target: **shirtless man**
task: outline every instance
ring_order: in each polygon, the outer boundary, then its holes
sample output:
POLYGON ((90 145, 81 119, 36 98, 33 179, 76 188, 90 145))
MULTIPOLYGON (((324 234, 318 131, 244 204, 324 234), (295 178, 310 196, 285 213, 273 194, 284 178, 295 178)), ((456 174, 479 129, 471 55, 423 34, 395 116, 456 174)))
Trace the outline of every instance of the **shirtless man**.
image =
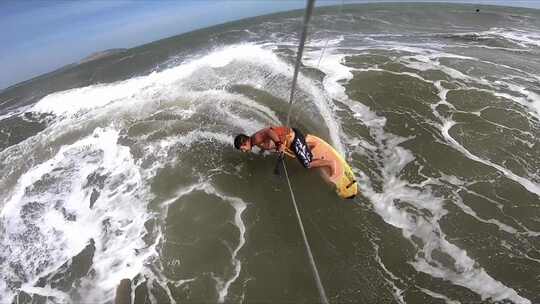
POLYGON ((291 157, 295 157, 306 168, 321 168, 325 180, 329 181, 336 173, 336 164, 334 160, 327 160, 312 154, 312 151, 317 143, 309 140, 309 135, 306 143, 306 138, 297 128, 289 128, 285 126, 271 126, 271 127, 260 130, 251 136, 240 134, 235 137, 234 146, 238 149, 244 152, 250 152, 253 146, 257 146, 262 150, 274 151, 280 153, 284 153, 291 157))

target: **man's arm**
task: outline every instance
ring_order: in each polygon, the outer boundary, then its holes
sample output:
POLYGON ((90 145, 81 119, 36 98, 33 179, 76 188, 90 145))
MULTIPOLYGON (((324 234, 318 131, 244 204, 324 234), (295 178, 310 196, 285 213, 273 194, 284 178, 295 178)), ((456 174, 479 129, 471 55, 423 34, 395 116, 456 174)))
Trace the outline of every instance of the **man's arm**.
POLYGON ((267 128, 266 131, 266 135, 272 139, 272 140, 276 145, 276 146, 281 142, 278 136, 271 128, 267 128))
POLYGON ((280 144, 279 138, 275 132, 269 128, 267 128, 259 131, 255 133, 251 136, 251 140, 253 145, 257 146, 263 150, 272 150, 279 147, 279 142, 280 144), (274 143, 274 147, 273 147, 269 144, 274 143), (272 140, 270 142, 268 138, 272 140))
POLYGON ((284 146, 279 137, 272 129, 273 128, 268 128, 264 130, 266 136, 268 137, 274 142, 276 151, 281 152, 283 152, 285 147, 284 146))

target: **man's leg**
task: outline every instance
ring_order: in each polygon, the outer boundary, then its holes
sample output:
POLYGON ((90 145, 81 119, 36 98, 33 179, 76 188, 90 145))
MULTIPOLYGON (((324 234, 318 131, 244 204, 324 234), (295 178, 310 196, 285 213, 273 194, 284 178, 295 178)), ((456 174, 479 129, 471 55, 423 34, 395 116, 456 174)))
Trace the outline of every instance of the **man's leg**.
POLYGON ((329 178, 330 177, 336 175, 336 162, 332 160, 322 159, 315 159, 313 160, 312 160, 309 167, 312 168, 321 168, 323 172, 327 174, 329 178))

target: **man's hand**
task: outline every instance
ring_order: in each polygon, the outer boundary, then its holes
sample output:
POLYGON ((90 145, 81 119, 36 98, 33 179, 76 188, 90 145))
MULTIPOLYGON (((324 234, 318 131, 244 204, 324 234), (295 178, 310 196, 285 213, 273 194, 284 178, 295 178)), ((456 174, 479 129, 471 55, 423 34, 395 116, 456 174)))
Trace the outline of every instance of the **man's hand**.
POLYGON ((277 148, 278 149, 276 149, 278 153, 283 154, 285 152, 285 148, 286 148, 284 144, 282 143, 278 143, 277 148))

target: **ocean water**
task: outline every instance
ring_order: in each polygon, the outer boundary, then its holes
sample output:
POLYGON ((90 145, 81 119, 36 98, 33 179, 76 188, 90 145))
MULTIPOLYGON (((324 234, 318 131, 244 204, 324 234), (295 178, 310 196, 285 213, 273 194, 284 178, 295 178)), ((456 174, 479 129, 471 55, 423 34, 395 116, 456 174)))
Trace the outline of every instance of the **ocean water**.
MULTIPOLYGON (((136 303, 315 303, 319 301, 285 180, 273 174, 275 155, 237 152, 231 144, 236 133, 250 133, 271 124, 284 124, 302 10, 237 21, 173 37, 66 68, 0 92, 0 303, 113 303, 120 280, 131 279, 129 297, 136 303)), ((483 6, 431 4, 369 4, 317 8, 313 17, 291 119, 293 125, 327 140, 346 157, 358 177, 361 194, 353 200, 340 200, 315 172, 303 169, 296 161, 287 164, 307 234, 330 303, 540 303, 540 14, 538 10, 483 6)))

